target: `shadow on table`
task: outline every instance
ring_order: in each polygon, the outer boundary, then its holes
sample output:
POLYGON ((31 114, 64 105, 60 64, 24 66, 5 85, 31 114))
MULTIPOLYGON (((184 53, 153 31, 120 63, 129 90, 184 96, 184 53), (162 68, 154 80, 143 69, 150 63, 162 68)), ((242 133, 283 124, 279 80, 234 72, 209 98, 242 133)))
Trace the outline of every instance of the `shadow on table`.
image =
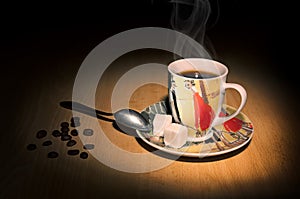
POLYGON ((102 120, 111 122, 115 121, 112 119, 104 116, 113 116, 113 113, 110 113, 94 109, 85 105, 81 104, 77 102, 69 101, 62 101, 61 103, 60 101, 60 106, 67 109, 72 110, 86 114, 90 116, 95 117, 102 120))
POLYGON ((246 144, 242 147, 236 150, 225 154, 214 156, 210 156, 199 158, 201 157, 192 157, 180 156, 173 155, 163 151, 157 149, 151 146, 146 143, 141 139, 140 138, 136 138, 137 142, 145 149, 150 152, 161 157, 171 159, 169 160, 173 160, 185 162, 210 162, 217 161, 230 158, 231 157, 235 156, 244 151, 249 145, 251 141, 251 140, 246 144))

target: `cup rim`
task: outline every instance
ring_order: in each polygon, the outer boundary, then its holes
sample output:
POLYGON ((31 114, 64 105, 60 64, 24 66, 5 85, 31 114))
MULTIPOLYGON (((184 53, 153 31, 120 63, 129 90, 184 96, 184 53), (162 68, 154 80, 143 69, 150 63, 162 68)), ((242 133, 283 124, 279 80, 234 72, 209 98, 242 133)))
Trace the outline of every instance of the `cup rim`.
POLYGON ((190 77, 186 77, 179 74, 171 70, 171 67, 179 62, 186 62, 191 61, 189 62, 202 61, 208 61, 213 63, 221 67, 225 70, 224 72, 220 74, 215 77, 211 77, 202 79, 203 80, 212 80, 222 78, 227 76, 228 72, 228 68, 223 64, 217 61, 211 59, 201 58, 183 58, 171 62, 168 66, 168 70, 171 74, 176 76, 179 77, 192 80, 198 80, 200 79, 190 77))

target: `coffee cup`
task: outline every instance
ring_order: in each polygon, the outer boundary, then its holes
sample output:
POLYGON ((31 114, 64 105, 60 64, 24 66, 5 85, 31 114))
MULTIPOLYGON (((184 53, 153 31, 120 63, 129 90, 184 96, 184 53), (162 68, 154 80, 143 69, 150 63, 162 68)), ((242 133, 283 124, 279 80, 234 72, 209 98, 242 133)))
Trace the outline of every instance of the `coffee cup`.
POLYGON ((168 65, 168 78, 169 102, 173 117, 176 122, 188 127, 188 141, 204 141, 212 136, 212 128, 222 124, 238 115, 245 105, 247 98, 246 90, 240 85, 235 83, 227 83, 226 81, 228 73, 228 68, 223 64, 213 60, 198 58, 186 58, 184 59, 180 59, 173 62, 168 65), (223 108, 226 89, 235 89, 240 95, 240 105, 233 114, 224 116, 220 114, 223 108))

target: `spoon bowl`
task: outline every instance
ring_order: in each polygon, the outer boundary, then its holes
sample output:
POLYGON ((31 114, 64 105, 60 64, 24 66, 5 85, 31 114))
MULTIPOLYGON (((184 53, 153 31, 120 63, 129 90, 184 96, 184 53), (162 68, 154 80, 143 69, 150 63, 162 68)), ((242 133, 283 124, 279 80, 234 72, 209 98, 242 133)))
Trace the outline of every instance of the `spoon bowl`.
POLYGON ((136 130, 143 131, 151 131, 152 128, 149 122, 138 112, 134 110, 130 109, 122 109, 114 113, 114 117, 117 124, 120 128, 125 127, 136 130))

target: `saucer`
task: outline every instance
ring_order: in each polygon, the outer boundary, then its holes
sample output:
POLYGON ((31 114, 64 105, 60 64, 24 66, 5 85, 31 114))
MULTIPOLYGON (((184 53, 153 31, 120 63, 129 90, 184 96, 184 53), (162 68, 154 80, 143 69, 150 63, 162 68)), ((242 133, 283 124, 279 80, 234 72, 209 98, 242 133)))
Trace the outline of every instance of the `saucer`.
MULTIPOLYGON (((175 155, 190 157, 203 157, 220 155, 228 153, 236 150, 246 145, 252 139, 253 133, 253 127, 252 123, 249 119, 244 113, 240 112, 234 119, 230 120, 221 125, 216 126, 211 129, 212 136, 209 138, 202 141, 194 141, 194 139, 189 138, 184 146, 180 148, 173 148, 165 145, 162 137, 158 137, 154 136, 152 131, 148 132, 137 131, 138 136, 146 143, 151 146, 161 151, 175 155)), ((141 113, 152 124, 155 114, 171 114, 168 106, 164 100, 159 102, 151 105, 143 110, 141 113)), ((224 105, 222 109, 226 111, 226 114, 230 114, 236 111, 235 108, 228 105, 224 105)))

